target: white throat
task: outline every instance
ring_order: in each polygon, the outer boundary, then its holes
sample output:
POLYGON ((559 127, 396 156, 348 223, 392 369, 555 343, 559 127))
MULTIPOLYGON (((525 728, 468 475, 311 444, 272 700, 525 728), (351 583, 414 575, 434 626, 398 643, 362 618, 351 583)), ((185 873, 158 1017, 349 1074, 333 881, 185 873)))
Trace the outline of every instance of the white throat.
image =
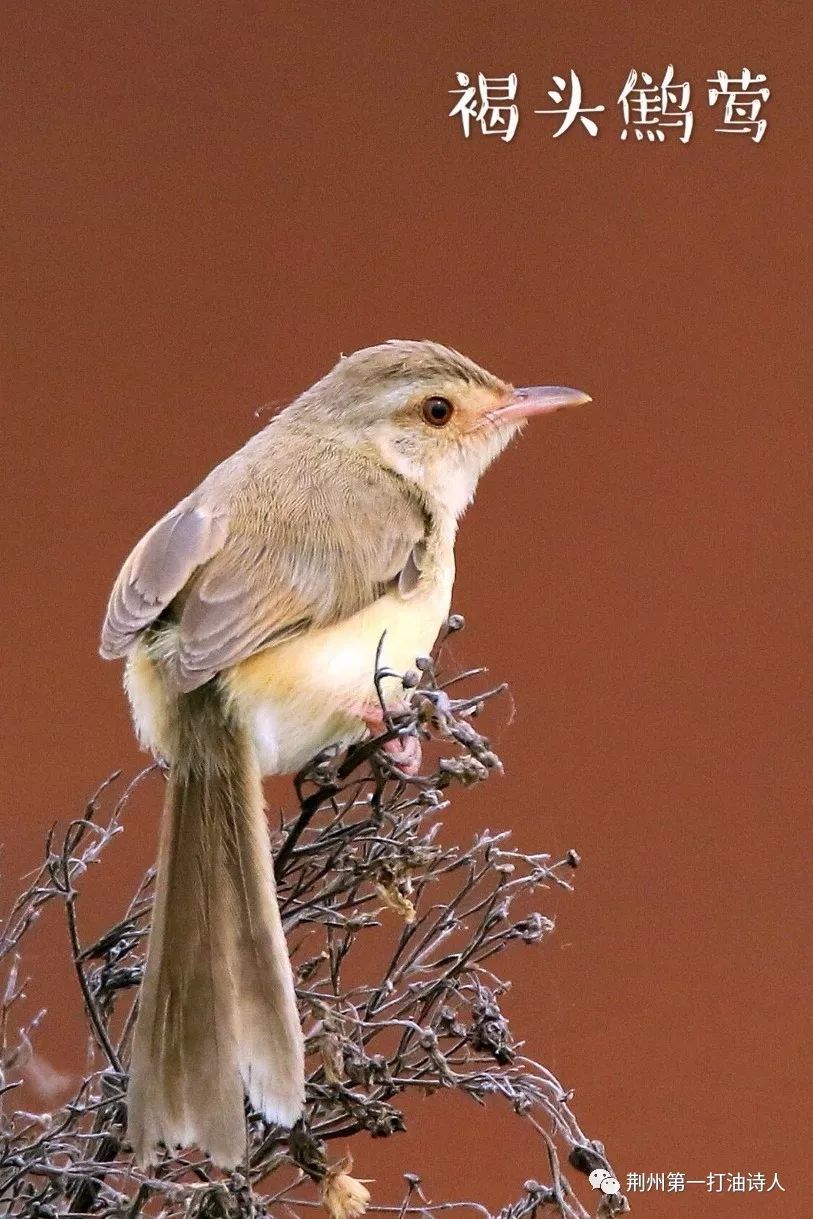
POLYGON ((442 506, 454 519, 459 519, 473 500, 480 477, 519 430, 520 425, 513 424, 491 429, 478 436, 477 446, 465 454, 453 450, 445 454, 443 460, 438 462, 423 462, 413 451, 388 437, 377 438, 379 452, 389 467, 406 479, 417 484, 432 501, 442 506))

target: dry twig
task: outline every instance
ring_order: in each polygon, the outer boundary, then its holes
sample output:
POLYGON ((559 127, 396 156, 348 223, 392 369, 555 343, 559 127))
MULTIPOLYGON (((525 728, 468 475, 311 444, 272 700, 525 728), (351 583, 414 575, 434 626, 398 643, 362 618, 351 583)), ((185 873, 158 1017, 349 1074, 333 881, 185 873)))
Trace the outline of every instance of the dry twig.
MULTIPOLYGON (((0 1018, 0 1214, 45 1219, 63 1215, 189 1217, 296 1215, 323 1204, 336 1219, 361 1212, 367 1191, 339 1165, 330 1165, 330 1147, 363 1131, 385 1138, 405 1128, 399 1099, 449 1088, 483 1103, 502 1104, 538 1131, 548 1182, 527 1181, 496 1217, 478 1202, 429 1203, 416 1176, 406 1173, 406 1195, 392 1206, 371 1203, 368 1210, 403 1218, 449 1211, 495 1219, 524 1219, 542 1212, 574 1219, 588 1217, 561 1167, 560 1152, 579 1173, 609 1167, 602 1145, 586 1138, 568 1104, 569 1095, 548 1069, 528 1056, 517 1042, 499 1004, 507 985, 491 971, 496 957, 512 942, 539 943, 554 924, 541 912, 527 912, 528 898, 553 885, 569 889, 576 852, 557 859, 519 849, 508 832, 481 831, 468 846, 443 844, 440 819, 452 787, 482 782, 501 764, 473 723, 500 686, 471 697, 460 695, 461 677, 471 682, 480 670, 443 682, 427 658, 407 680, 413 689, 410 711, 387 721, 387 736, 338 756, 321 756, 296 780, 299 809, 281 823, 275 844, 280 901, 294 965, 309 1057, 307 1118, 290 1134, 248 1112, 249 1152, 243 1171, 224 1178, 200 1154, 168 1154, 154 1171, 136 1169, 124 1141, 126 1068, 151 903, 152 872, 147 874, 119 922, 93 943, 82 944, 77 909, 84 875, 122 828, 130 795, 149 767, 109 807, 119 775, 111 776, 66 831, 48 835, 45 862, 0 926, 0 967, 6 971, 0 1018), (17 963, 28 933, 47 903, 63 905, 73 965, 87 1015, 93 1067, 71 1101, 50 1116, 15 1110, 12 1103, 41 1013, 15 1034, 13 1017, 22 995, 17 963), (399 774, 379 747, 384 739, 411 732, 441 745, 433 773, 412 781, 399 774)), ((595 1196, 608 1217, 628 1209, 624 1198, 595 1196)), ((448 630, 463 626, 455 615, 448 630)))

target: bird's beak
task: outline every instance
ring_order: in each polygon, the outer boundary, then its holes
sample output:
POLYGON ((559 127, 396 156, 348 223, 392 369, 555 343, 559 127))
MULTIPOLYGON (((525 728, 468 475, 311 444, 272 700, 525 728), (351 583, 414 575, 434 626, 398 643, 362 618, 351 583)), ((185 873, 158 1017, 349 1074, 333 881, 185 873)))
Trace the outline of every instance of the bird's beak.
POLYGON ((582 405, 593 401, 588 394, 572 388, 557 386, 537 386, 514 389, 504 405, 488 413, 488 417, 491 422, 498 423, 523 420, 536 415, 551 413, 564 408, 582 405))

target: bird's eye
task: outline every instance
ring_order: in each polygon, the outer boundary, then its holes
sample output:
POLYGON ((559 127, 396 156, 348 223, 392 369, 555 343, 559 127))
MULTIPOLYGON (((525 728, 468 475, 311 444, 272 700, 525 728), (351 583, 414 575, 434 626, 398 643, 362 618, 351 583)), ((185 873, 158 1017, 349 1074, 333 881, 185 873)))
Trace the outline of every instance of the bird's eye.
POLYGON ((424 401, 422 408, 422 414, 425 421, 432 426, 441 427, 448 423, 454 413, 454 407, 448 399, 438 396, 431 396, 424 401))

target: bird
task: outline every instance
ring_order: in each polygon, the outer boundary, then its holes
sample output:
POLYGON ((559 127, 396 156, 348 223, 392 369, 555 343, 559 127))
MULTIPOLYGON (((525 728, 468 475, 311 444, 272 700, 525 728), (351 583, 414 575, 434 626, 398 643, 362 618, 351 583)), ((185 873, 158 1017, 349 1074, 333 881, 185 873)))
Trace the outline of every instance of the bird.
MULTIPOLYGON (((296 773, 327 747, 343 748, 384 731, 384 709, 403 707, 409 689, 395 676, 376 686, 376 670, 402 675, 430 651, 451 607, 457 526, 485 470, 531 417, 591 401, 587 393, 560 386, 516 388, 451 348, 429 340, 392 340, 348 354, 222 463, 144 535, 126 559, 112 589, 101 634, 101 657, 126 659, 124 681, 137 737, 167 768, 152 921, 133 1037, 127 1096, 127 1137, 138 1164, 154 1164, 163 1148, 197 1145, 223 1170, 237 1167, 246 1153, 245 1099, 268 1123, 290 1128, 301 1118, 305 1099, 304 1040, 275 886, 262 786, 263 776, 296 773)), ((411 736, 386 743, 394 762, 408 774, 420 767, 419 743, 411 736)))

